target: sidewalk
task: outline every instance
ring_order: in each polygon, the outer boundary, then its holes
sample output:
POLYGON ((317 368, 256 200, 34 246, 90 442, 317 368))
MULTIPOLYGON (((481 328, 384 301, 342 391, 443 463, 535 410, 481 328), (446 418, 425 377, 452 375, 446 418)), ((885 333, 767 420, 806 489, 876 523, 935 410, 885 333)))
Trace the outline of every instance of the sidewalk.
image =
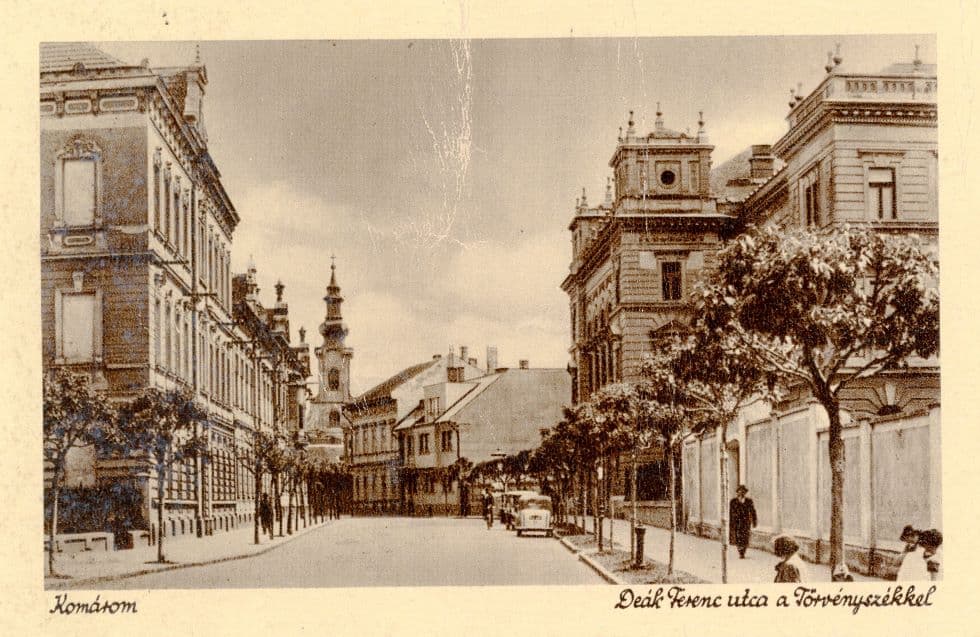
MULTIPOLYGON (((718 541, 700 537, 678 531, 675 535, 675 568, 711 582, 721 582, 721 549, 718 541)), ((775 575, 774 567, 778 560, 772 553, 749 548, 744 559, 739 559, 737 549, 729 545, 728 560, 728 583, 771 583, 775 575)), ((670 530, 652 526, 645 526, 644 556, 646 560, 653 560, 667 565, 669 549, 670 530)), ((616 547, 629 553, 630 548, 630 535, 629 520, 616 519, 613 531, 613 539, 616 547)), ((805 563, 809 569, 807 582, 831 582, 831 574, 828 565, 805 563)), ((610 519, 603 519, 603 542, 609 541, 610 519)), ((885 581, 880 579, 852 573, 855 581, 885 581)), ((586 531, 591 533, 593 526, 592 516, 586 516, 586 531)))
POLYGON ((157 546, 141 546, 130 550, 102 551, 92 551, 70 554, 60 553, 55 556, 55 571, 63 577, 54 578, 47 575, 47 555, 44 556, 44 588, 51 590, 101 584, 119 578, 236 559, 261 554, 280 546, 315 529, 335 521, 328 519, 321 523, 311 523, 294 530, 292 535, 278 536, 270 540, 267 534, 261 536, 259 545, 254 544, 254 531, 251 524, 230 531, 220 532, 200 538, 194 536, 164 537, 164 552, 167 562, 162 564, 156 562, 157 546))

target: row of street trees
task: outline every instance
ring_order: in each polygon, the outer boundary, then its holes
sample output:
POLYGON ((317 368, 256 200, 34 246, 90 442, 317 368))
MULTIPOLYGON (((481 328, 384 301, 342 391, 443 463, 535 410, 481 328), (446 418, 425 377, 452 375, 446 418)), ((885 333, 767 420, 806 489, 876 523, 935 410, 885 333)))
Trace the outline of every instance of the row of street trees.
MULTIPOLYGON (((43 455, 51 476, 50 490, 51 504, 48 525, 48 571, 53 576, 57 575, 54 561, 58 523, 58 505, 69 455, 72 449, 95 447, 99 455, 142 461, 156 481, 157 541, 157 560, 165 563, 163 514, 166 488, 176 465, 208 458, 207 430, 208 415, 188 391, 147 388, 130 401, 115 406, 102 394, 91 388, 86 377, 63 368, 57 368, 45 375, 43 389, 43 455)), ((255 480, 254 543, 260 543, 260 503, 265 486, 269 487, 281 536, 285 516, 288 535, 298 523, 300 510, 305 517, 310 510, 314 516, 339 515, 344 491, 349 480, 346 470, 319 458, 311 458, 282 432, 255 430, 246 446, 237 450, 237 459, 255 480), (286 516, 281 505, 284 494, 289 498, 286 516)))
MULTIPOLYGON (((598 483, 601 467, 615 457, 629 457, 633 495, 637 493, 637 458, 639 451, 659 444, 669 462, 672 519, 668 571, 672 573, 675 519, 676 450, 686 436, 709 432, 719 434, 720 512, 727 507, 730 479, 725 458, 729 430, 748 401, 763 399, 774 405, 788 390, 802 389, 818 400, 828 414, 831 481, 830 567, 834 572, 843 565, 843 520, 844 448, 842 436, 841 391, 857 381, 907 364, 910 357, 928 358, 939 353, 938 258, 933 248, 914 235, 897 236, 847 226, 823 231, 760 229, 742 234, 717 253, 717 265, 695 287, 691 300, 694 315, 687 333, 657 341, 637 380, 607 385, 574 408, 546 435, 532 457, 535 472, 548 478, 558 500, 558 516, 567 516, 566 502, 579 502, 584 516, 590 485, 598 483)), ((723 583, 727 581, 727 529, 724 522, 720 534, 723 583)), ((601 510, 595 489, 592 511, 601 510)), ((631 516, 635 529, 637 515, 635 497, 631 516)))

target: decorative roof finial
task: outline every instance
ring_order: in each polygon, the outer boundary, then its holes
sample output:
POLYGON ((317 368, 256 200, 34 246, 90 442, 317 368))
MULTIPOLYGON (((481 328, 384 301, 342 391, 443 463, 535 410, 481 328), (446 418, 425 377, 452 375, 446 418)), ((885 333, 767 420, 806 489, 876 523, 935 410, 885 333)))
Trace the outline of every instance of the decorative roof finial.
POLYGON ((256 271, 256 267, 254 259, 254 255, 250 254, 249 257, 247 268, 250 273, 254 273, 256 271))
POLYGON ((337 287, 335 275, 335 271, 336 267, 335 262, 335 255, 332 254, 330 258, 331 258, 331 278, 329 286, 333 288, 337 287))
POLYGON ((630 109, 629 114, 627 133, 627 137, 631 136, 635 133, 634 124, 634 111, 630 109))
POLYGON ((661 108, 661 104, 658 100, 657 105, 655 124, 655 128, 658 130, 663 129, 664 124, 662 117, 663 114, 661 108))
POLYGON ((276 302, 281 304, 282 300, 283 292, 285 287, 280 278, 275 285, 276 295, 276 302))
POLYGON ((923 63, 919 56, 919 47, 918 43, 914 46, 915 50, 915 55, 913 61, 913 66, 918 67, 923 63))
POLYGON ((200 51, 200 45, 198 44, 196 45, 195 46, 195 62, 196 66, 201 64, 200 51))
POLYGON ((618 141, 623 141, 623 128, 620 126, 619 128, 618 141))
POLYGON ((587 207, 587 203, 586 190, 584 186, 582 189, 581 206, 583 207, 587 207))
POLYGON ((841 44, 838 42, 835 47, 835 56, 833 57, 833 61, 835 66, 839 66, 842 62, 841 51, 841 44))
POLYGON ((298 331, 300 342, 301 344, 305 344, 305 338, 306 332, 305 328, 301 326, 298 331))
POLYGON ((791 109, 794 108, 797 102, 795 98, 795 89, 791 88, 790 91, 790 99, 788 103, 788 105, 791 109))
POLYGON ((612 192, 611 177, 607 176, 606 184, 605 203, 610 204, 612 203, 612 192))
POLYGON ((801 102, 804 99, 802 91, 802 82, 798 82, 796 95, 795 99, 797 103, 801 102))
POLYGON ((834 67, 833 58, 833 54, 830 50, 827 53, 827 62, 824 68, 825 68, 826 73, 830 74, 834 67))

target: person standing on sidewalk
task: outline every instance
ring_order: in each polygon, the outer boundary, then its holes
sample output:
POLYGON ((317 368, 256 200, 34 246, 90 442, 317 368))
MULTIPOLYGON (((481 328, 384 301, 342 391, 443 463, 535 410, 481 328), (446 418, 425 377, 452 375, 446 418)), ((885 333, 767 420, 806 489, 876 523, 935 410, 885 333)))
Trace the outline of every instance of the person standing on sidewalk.
POLYGON ((262 494, 259 511, 260 521, 262 527, 263 533, 267 533, 271 536, 273 532, 273 517, 272 510, 268 494, 262 494))
POLYGON ((905 543, 905 551, 895 580, 904 582, 915 581, 923 581, 929 579, 926 563, 923 557, 924 550, 919 541, 921 532, 908 524, 903 530, 899 539, 905 543))
POLYGON ((493 523, 493 495, 488 487, 485 491, 483 498, 483 514, 487 524, 487 528, 490 529, 493 523))
POLYGON ((804 582, 808 580, 807 570, 798 553, 800 547, 793 538, 786 536, 779 536, 774 541, 774 553, 782 560, 775 565, 776 574, 774 583, 799 582, 804 582))
POLYGON ((730 501, 729 514, 729 542, 737 547, 740 559, 744 559, 749 542, 751 529, 757 525, 757 516, 753 501, 746 497, 749 489, 744 485, 739 485, 736 490, 736 497, 730 501))

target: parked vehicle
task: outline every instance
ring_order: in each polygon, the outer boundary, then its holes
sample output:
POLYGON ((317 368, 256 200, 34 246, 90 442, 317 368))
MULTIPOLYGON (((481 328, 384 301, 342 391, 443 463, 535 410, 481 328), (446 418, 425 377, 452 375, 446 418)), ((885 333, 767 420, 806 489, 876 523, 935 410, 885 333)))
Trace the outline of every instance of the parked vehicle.
POLYGON ((520 510, 519 503, 522 497, 529 496, 538 495, 537 492, 528 490, 512 490, 504 493, 501 500, 500 516, 502 522, 508 530, 513 530, 515 519, 520 510))
POLYGON ((552 502, 550 497, 537 494, 521 496, 518 505, 518 511, 515 517, 514 526, 519 537, 526 533, 537 532, 543 533, 548 537, 553 536, 552 515, 552 502))

